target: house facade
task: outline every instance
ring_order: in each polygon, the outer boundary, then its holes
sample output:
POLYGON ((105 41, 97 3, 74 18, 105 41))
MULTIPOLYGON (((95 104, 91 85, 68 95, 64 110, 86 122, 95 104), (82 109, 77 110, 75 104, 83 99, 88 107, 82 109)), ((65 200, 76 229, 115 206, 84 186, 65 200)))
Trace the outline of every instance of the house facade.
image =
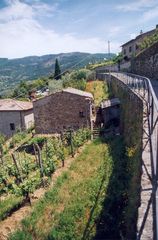
POLYGON ((30 128, 34 123, 33 104, 30 102, 18 101, 11 99, 4 99, 0 100, 0 133, 1 133, 8 137, 13 135, 18 129, 23 130, 30 128))
POLYGON ((152 35, 157 31, 158 31, 158 25, 156 25, 156 28, 152 30, 145 33, 143 33, 141 32, 136 38, 131 40, 127 42, 121 46, 122 48, 122 54, 124 58, 124 60, 128 61, 129 60, 133 57, 137 55, 141 50, 139 45, 140 45, 143 40, 147 37, 151 36, 152 35))
POLYGON ((94 119, 93 108, 93 95, 90 93, 82 91, 72 88, 68 88, 55 93, 33 102, 34 113, 35 121, 35 130, 37 134, 47 134, 60 133, 67 130, 71 128, 72 129, 76 130, 82 127, 92 128, 93 123, 94 119))

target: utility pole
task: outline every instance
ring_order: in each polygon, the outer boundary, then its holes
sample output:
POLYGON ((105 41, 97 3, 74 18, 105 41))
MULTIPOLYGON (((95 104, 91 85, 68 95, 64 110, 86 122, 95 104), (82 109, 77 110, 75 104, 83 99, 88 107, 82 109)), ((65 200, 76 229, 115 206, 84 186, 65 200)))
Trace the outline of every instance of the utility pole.
MULTIPOLYGON (((111 60, 111 52, 110 45, 110 41, 108 39, 108 52, 109 60, 111 60)), ((109 86, 110 88, 111 80, 111 63, 109 66, 109 86)))
POLYGON ((111 59, 110 54, 110 41, 108 39, 108 51, 109 59, 111 59))

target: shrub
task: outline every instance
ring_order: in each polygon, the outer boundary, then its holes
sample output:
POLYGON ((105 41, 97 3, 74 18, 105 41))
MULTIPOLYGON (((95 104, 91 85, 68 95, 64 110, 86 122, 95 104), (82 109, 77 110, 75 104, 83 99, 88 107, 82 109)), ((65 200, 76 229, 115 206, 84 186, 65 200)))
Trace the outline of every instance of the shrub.
POLYGON ((25 138, 26 138, 27 134, 26 132, 19 132, 15 134, 14 134, 10 143, 10 148, 13 148, 18 144, 25 138))

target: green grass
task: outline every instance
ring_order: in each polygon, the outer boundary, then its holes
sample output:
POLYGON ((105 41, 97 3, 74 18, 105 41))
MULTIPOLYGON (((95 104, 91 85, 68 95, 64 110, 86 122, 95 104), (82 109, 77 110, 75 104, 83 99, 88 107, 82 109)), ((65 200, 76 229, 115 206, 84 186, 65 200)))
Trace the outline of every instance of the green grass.
POLYGON ((23 199, 22 197, 18 197, 14 195, 8 195, 10 196, 6 197, 6 199, 2 200, 0 200, 0 220, 2 220, 6 218, 13 210, 18 208, 21 204, 23 199))
POLYGON ((93 94, 96 107, 97 106, 99 106, 102 100, 108 99, 109 96, 108 89, 104 81, 101 81, 97 80, 95 81, 87 82, 86 87, 86 91, 91 92, 93 94))
MULTIPOLYGON (((17 230, 10 238, 10 240, 19 240, 23 239, 36 240, 89 240, 93 239, 98 240, 103 239, 110 240, 126 238, 128 222, 133 220, 133 224, 136 224, 135 214, 136 210, 135 208, 132 209, 127 222, 127 206, 130 205, 131 197, 128 192, 130 190, 131 174, 129 167, 131 163, 129 158, 126 154, 125 146, 122 137, 118 136, 113 139, 109 139, 106 144, 100 140, 96 140, 85 147, 84 151, 75 159, 70 168, 60 176, 52 189, 45 194, 44 198, 39 201, 35 206, 32 212, 32 214, 22 221, 22 226, 21 230, 17 230)), ((137 232, 132 232, 132 237, 137 232)), ((134 236, 130 239, 135 239, 134 236)))
MULTIPOLYGON (((40 172, 35 160, 35 156, 31 154, 32 149, 30 146, 34 143, 38 143, 42 149, 41 154, 43 163, 43 167, 45 176, 45 180, 49 185, 51 176, 55 170, 62 166, 62 162, 66 158, 71 154, 70 146, 68 146, 67 142, 66 137, 70 137, 66 135, 67 136, 63 136, 63 144, 56 138, 48 138, 46 143, 44 137, 35 137, 28 141, 28 148, 26 148, 28 154, 23 149, 15 154, 17 160, 21 175, 23 178, 23 183, 19 185, 16 180, 17 176, 14 165, 12 159, 10 155, 6 155, 4 159, 5 165, 2 165, 0 171, 0 195, 2 200, 0 202, 0 220, 4 219, 20 206, 23 198, 25 201, 26 191, 30 193, 34 192, 37 188, 41 187, 41 181, 40 172), (5 200, 2 196, 6 196, 4 195, 9 194, 5 200)), ((87 129, 80 129, 74 134, 73 139, 74 152, 89 139, 90 135, 90 131, 87 129)))
POLYGON ((114 64, 114 61, 113 60, 110 60, 106 61, 99 63, 92 64, 88 65, 88 69, 93 70, 94 70, 99 67, 108 66, 110 66, 114 64))
POLYGON ((98 140, 87 146, 83 152, 75 161, 67 172, 66 172, 60 177, 52 190, 46 193, 45 197, 36 205, 31 216, 23 220, 22 229, 21 231, 17 231, 10 239, 27 239, 23 236, 28 236, 28 239, 59 239, 65 240, 72 239, 80 239, 84 236, 86 240, 86 234, 88 233, 90 238, 96 235, 96 226, 95 221, 101 212, 104 199, 106 195, 106 191, 112 171, 112 160, 109 155, 108 146, 105 144, 98 140))

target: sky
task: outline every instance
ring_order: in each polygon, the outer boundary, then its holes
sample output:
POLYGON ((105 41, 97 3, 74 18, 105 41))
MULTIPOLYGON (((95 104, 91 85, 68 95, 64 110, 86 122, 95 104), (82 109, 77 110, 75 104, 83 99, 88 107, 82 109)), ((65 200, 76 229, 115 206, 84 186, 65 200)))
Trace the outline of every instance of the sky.
POLYGON ((110 41, 110 51, 116 53, 121 51, 121 45, 139 34, 141 29, 144 32, 155 28, 158 23, 158 0, 86 0, 0 0, 0 57, 12 58, 16 58, 33 55, 54 54, 64 52, 72 52, 77 51, 95 53, 106 53, 108 50, 108 41, 110 41))

